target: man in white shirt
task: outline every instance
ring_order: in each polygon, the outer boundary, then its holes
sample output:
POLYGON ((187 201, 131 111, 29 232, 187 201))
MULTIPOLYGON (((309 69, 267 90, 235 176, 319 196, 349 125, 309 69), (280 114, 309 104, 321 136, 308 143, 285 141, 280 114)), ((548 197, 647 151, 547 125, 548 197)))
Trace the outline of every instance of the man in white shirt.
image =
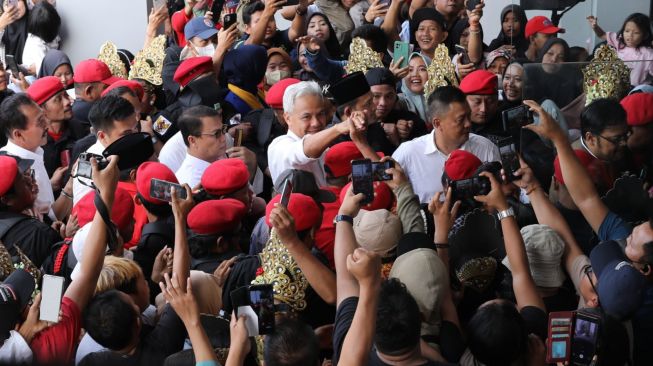
MULTIPOLYGON (((86 150, 87 153, 101 155, 104 150, 115 141, 124 136, 138 132, 138 127, 140 119, 134 108, 130 102, 122 97, 112 96, 106 96, 95 102, 89 113, 89 118, 97 137, 97 142, 86 150)), ((90 180, 78 177, 73 182, 73 204, 75 204, 92 190, 90 180)))
POLYGON ((183 112, 178 121, 180 132, 187 149, 185 157, 180 166, 175 173, 180 184, 187 184, 191 187, 195 187, 200 184, 202 175, 211 163, 228 157, 242 160, 248 168, 250 176, 255 178, 250 182, 254 185, 254 191, 258 193, 259 185, 262 191, 263 177, 262 172, 258 168, 255 154, 244 146, 228 148, 226 135, 227 125, 223 124, 221 111, 206 106, 200 105, 188 109, 183 112))
POLYGON ((401 165, 412 184, 414 191, 419 197, 421 203, 428 203, 436 192, 442 191, 442 174, 444 170, 444 164, 451 152, 457 149, 465 150, 475 155, 484 162, 500 161, 500 154, 498 149, 489 139, 470 133, 472 125, 470 119, 470 110, 464 93, 456 87, 443 87, 438 89, 429 97, 428 106, 428 117, 434 128, 432 133, 401 144, 392 156, 401 165))

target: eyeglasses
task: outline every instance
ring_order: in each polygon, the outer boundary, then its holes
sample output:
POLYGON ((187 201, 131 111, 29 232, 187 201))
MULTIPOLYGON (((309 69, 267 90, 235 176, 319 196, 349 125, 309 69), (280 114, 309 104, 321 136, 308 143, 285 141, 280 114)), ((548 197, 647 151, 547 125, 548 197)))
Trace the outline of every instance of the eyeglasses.
POLYGON ((592 274, 593 270, 591 266, 586 266, 583 270, 589 281, 592 288, 594 292, 598 295, 598 291, 597 290, 590 274, 591 272, 592 274))
POLYGON ((26 178, 35 179, 35 173, 34 169, 30 168, 23 172, 23 174, 26 178))
POLYGON ((228 125, 224 125, 219 129, 217 130, 212 133, 202 133, 199 135, 204 136, 212 136, 217 139, 218 138, 224 134, 226 134, 229 127, 228 125))
POLYGON ((628 131, 627 133, 620 135, 610 137, 606 137, 599 134, 597 134, 597 136, 615 145, 619 145, 626 144, 629 138, 632 134, 632 131, 628 131))

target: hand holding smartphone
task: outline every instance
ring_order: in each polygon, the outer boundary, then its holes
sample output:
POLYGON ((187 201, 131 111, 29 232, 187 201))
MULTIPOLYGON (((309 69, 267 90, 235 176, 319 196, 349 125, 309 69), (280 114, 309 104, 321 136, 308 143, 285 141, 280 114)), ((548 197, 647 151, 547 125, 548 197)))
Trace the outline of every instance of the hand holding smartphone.
POLYGON ((293 189, 293 185, 290 179, 287 179, 284 184, 281 195, 280 204, 285 207, 287 208, 289 203, 290 197, 291 194, 293 189))
POLYGON ((364 205, 371 203, 374 197, 373 180, 373 168, 370 159, 363 159, 361 160, 354 160, 351 162, 352 168, 352 179, 353 193, 355 194, 362 193, 366 196, 360 204, 364 205))
POLYGON ((402 68, 408 66, 409 59, 410 55, 410 49, 411 45, 409 43, 400 41, 395 41, 394 45, 393 60, 394 62, 398 61, 402 57, 404 57, 399 67, 402 68))
POLYGON ((62 297, 64 292, 64 277, 48 275, 47 274, 43 276, 42 285, 42 295, 40 307, 40 320, 54 323, 58 323, 62 297))
POLYGON ((223 18, 223 28, 226 29, 230 28, 231 26, 237 22, 237 14, 235 13, 231 13, 233 14, 226 14, 223 18))
POLYGON ((152 177, 150 187, 150 196, 161 201, 172 202, 172 197, 171 188, 175 186, 176 193, 180 199, 185 200, 187 197, 187 193, 185 188, 182 185, 153 178, 152 177))

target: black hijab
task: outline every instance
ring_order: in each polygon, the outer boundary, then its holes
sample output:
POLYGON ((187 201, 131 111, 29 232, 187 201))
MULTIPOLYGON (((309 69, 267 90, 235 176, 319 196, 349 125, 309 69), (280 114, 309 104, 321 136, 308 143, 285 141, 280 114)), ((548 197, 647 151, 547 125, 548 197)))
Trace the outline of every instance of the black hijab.
POLYGON ((339 60, 343 59, 342 54, 342 50, 338 41, 336 33, 332 25, 327 16, 322 13, 316 12, 311 14, 306 22, 308 29, 308 25, 313 17, 318 16, 322 17, 326 23, 329 29, 329 39, 325 43, 326 50, 329 54, 329 58, 339 60))
POLYGON ((49 49, 46 53, 41 64, 41 66, 38 72, 38 78, 41 78, 45 76, 53 76, 57 68, 62 65, 66 64, 70 65, 72 71, 72 65, 70 60, 68 56, 63 52, 59 50, 55 49, 49 49))
POLYGON ((525 28, 528 20, 525 12, 521 6, 513 4, 505 6, 501 13, 500 22, 500 30, 499 34, 490 44, 488 48, 490 52, 504 45, 515 45, 517 56, 522 58, 529 46, 529 42, 525 37, 525 28), (512 38, 506 35, 503 31, 503 22, 508 13, 512 12, 519 21, 520 25, 520 33, 516 38, 512 38))
POLYGON ((18 65, 22 64, 22 56, 25 43, 28 33, 27 29, 28 23, 28 9, 27 4, 22 0, 18 1, 23 1, 25 8, 25 12, 24 16, 7 26, 2 37, 2 42, 5 47, 5 55, 13 55, 18 65))
POLYGON ((547 40, 541 49, 537 52, 537 62, 542 63, 544 56, 552 46, 558 44, 563 46, 565 58, 564 62, 568 62, 569 58, 570 48, 568 44, 565 40, 558 38, 552 37, 547 40))

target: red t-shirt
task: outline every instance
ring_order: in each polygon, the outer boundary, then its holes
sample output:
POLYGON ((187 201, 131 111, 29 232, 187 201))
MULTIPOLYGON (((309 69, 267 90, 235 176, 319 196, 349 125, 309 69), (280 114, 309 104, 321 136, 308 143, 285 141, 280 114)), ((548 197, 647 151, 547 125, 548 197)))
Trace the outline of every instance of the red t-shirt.
POLYGON ((136 202, 135 197, 137 193, 137 189, 135 183, 119 182, 117 186, 127 191, 131 196, 134 203, 134 212, 133 216, 134 220, 134 228, 132 238, 124 244, 124 248, 128 249, 138 244, 144 225, 148 223, 147 213, 144 207, 140 204, 136 202))
POLYGON ((186 41, 184 33, 184 29, 186 24, 193 18, 187 16, 183 8, 182 10, 177 11, 172 15, 171 20, 171 24, 174 31, 176 35, 177 43, 180 47, 184 47, 186 45, 186 41))
POLYGON ((75 358, 75 354, 81 331, 81 313, 79 308, 76 303, 67 297, 63 297, 61 307, 62 318, 60 322, 42 331, 35 336, 30 345, 33 352, 35 363, 51 363, 72 364, 75 358))
POLYGON ((329 261, 330 267, 335 270, 334 250, 335 234, 335 228, 333 224, 333 220, 338 213, 340 207, 340 203, 338 199, 341 189, 337 187, 325 187, 323 188, 332 192, 336 195, 336 200, 331 203, 324 203, 323 205, 324 209, 322 223, 320 227, 315 234, 315 246, 325 254, 329 261))

